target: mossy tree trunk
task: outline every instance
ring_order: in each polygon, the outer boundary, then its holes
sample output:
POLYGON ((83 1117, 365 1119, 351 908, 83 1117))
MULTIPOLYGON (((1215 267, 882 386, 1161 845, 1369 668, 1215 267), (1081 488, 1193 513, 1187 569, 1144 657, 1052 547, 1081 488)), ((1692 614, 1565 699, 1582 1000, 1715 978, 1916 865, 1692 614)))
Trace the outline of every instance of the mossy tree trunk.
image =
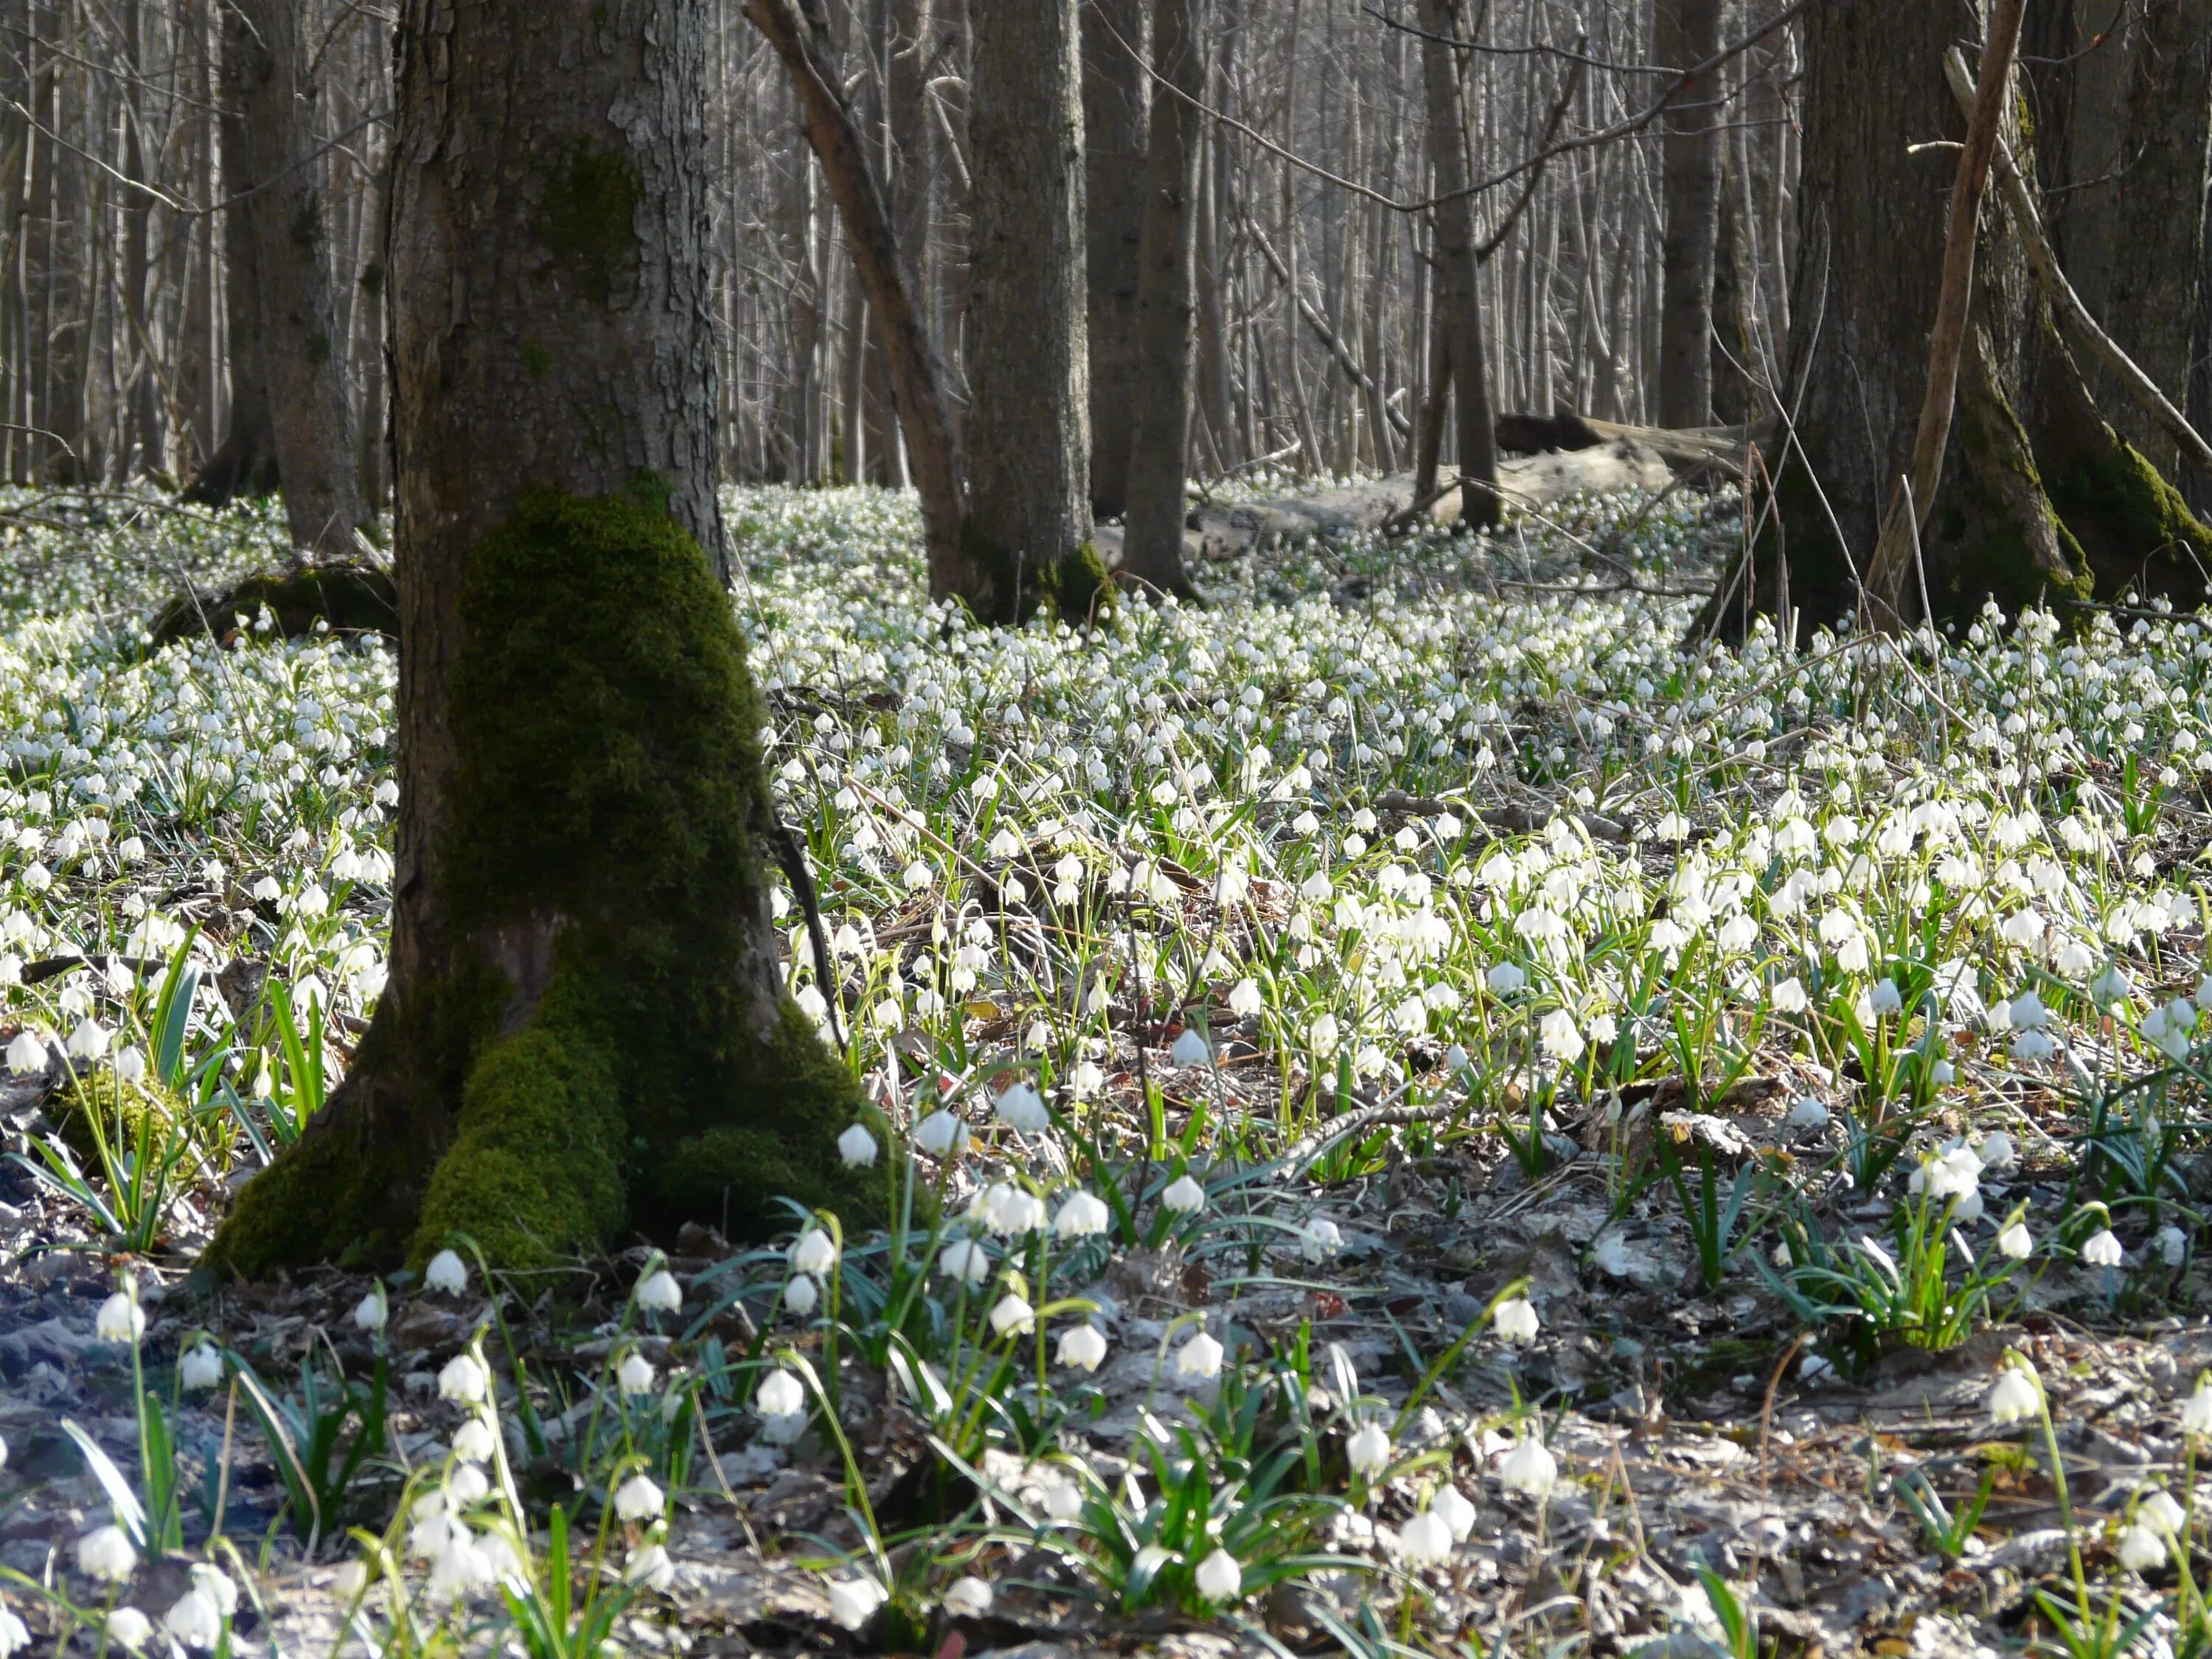
POLYGON ((967 342, 971 403, 965 437, 969 489, 962 596, 981 621, 1018 622, 1048 601, 1079 620, 1098 601, 1104 572, 1089 543, 1091 527, 1083 150, 1077 0, 1024 0, 970 8, 970 259, 967 342))
MULTIPOLYGON (((1947 203, 1958 154, 1928 141, 1961 138, 1966 122, 1944 77, 1943 56, 1955 43, 1975 62, 1979 43, 1954 39, 1959 12, 1910 0, 1808 11, 1799 240, 1783 399, 1793 435, 1771 459, 1777 501, 1748 562, 1729 573, 1693 631, 1739 638, 1752 615, 1793 616, 1801 641, 1812 627, 1859 620, 1858 574, 1876 545, 1887 503, 1911 459, 1942 273, 1947 203)), ((1966 623, 1992 599, 2008 614, 2027 605, 2161 592, 2191 604, 2204 592, 2191 562, 2212 544, 2151 463, 2121 438, 2099 408, 2030 278, 2016 232, 1994 192, 1982 205, 1980 244, 1950 441, 1900 609, 1905 618, 1966 623)), ((2004 142, 2021 167, 2032 166, 2019 124, 2008 120, 2004 142)))
POLYGON ((1157 0, 1153 31, 1156 68, 1165 84, 1153 100, 1148 135, 1136 337, 1137 381, 1133 390, 1122 571, 1152 588, 1190 599, 1194 594, 1182 559, 1195 343, 1194 273, 1201 117, 1191 100, 1203 97, 1206 75, 1206 0, 1157 0))
POLYGON ((860 1110, 858 1088, 783 992, 769 905, 772 805, 757 744, 763 720, 729 602, 726 544, 714 495, 716 448, 702 125, 708 1, 406 0, 398 21, 396 173, 389 234, 400 622, 398 863, 389 981, 349 1076, 296 1146, 246 1187, 210 1251, 213 1264, 246 1273, 359 1250, 373 1261, 419 1260, 465 1231, 503 1263, 532 1267, 691 1218, 760 1231, 781 1194, 863 1212, 868 1192, 842 1169, 833 1139, 860 1110))

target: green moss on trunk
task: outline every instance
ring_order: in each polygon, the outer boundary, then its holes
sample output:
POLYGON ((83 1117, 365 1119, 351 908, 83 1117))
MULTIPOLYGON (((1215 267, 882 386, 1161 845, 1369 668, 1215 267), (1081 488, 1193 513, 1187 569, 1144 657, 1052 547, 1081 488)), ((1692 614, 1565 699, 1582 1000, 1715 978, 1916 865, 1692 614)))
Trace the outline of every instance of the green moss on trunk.
POLYGON ((2212 567, 2212 532, 2193 515, 2183 496, 2137 449, 2106 428, 2108 446, 2056 471, 2050 480, 2051 499, 2063 521, 2077 538, 2096 574, 2098 590, 2115 599, 2131 588, 2139 597, 2163 594, 2185 608, 2203 602, 2212 567))
MULTIPOLYGON (((858 1085, 780 988, 758 840, 773 811, 757 743, 765 713, 744 666, 741 635, 704 553, 647 483, 625 495, 585 499, 538 492, 473 550, 463 586, 448 715, 458 757, 436 866, 453 958, 440 980, 394 987, 376 1024, 403 1052, 366 1046, 349 1085, 373 1094, 380 1060, 440 1098, 408 1103, 410 1120, 451 1124, 452 1142, 428 1174, 416 1214, 355 1187, 341 1158, 290 1156, 247 1188, 216 1254, 244 1272, 342 1249, 335 1231, 374 1220, 417 1262, 465 1231, 507 1266, 539 1267, 611 1240, 627 1224, 659 1233, 695 1218, 753 1234, 774 1225, 776 1197, 832 1206, 856 1223, 880 1209, 878 1185, 843 1167, 834 1142, 863 1109, 858 1085), (336 1185, 330 1227, 300 1215, 299 1176, 336 1185)), ((362 1140, 344 1125, 323 1140, 362 1140)), ((390 1154, 371 1179, 392 1182, 390 1154)))
POLYGON ((1086 541, 1046 568, 1030 567, 991 538, 970 515, 961 521, 960 544, 963 561, 981 578, 978 591, 966 597, 969 611, 978 622, 993 625, 1018 625, 1026 622, 1042 607, 1050 615, 1080 625, 1112 606, 1115 593, 1112 578, 1094 544, 1086 541))

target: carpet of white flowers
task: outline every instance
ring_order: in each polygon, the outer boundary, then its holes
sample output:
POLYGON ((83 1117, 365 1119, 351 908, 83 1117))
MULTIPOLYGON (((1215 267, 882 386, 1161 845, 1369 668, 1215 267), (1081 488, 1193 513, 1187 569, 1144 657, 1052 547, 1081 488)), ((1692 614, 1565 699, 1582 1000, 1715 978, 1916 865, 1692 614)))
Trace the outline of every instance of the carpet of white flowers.
POLYGON ((272 563, 273 521, 101 497, 0 499, 0 1239, 1 1656, 27 1650, 520 1651, 1334 1652, 1828 1650, 2205 1650, 2195 1455, 2212 1422, 2199 1271, 2212 979, 2201 980, 2212 743, 2212 622, 2146 609, 1985 618, 1960 635, 1692 647, 1685 634, 1741 508, 1687 495, 1579 503, 1489 541, 1353 538, 1257 552, 1200 573, 1206 601, 993 632, 926 603, 912 503, 887 493, 755 490, 726 502, 780 799, 816 871, 829 963, 785 892, 793 988, 882 1109, 842 1145, 887 1182, 889 1235, 797 1212, 772 1249, 689 1227, 543 1285, 506 1285, 456 1252, 422 1282, 335 1271, 276 1287, 206 1287, 188 1274, 228 1200, 334 1088, 381 987, 392 861, 393 654, 377 637, 283 637, 251 615, 156 651, 143 628, 162 600, 272 563))

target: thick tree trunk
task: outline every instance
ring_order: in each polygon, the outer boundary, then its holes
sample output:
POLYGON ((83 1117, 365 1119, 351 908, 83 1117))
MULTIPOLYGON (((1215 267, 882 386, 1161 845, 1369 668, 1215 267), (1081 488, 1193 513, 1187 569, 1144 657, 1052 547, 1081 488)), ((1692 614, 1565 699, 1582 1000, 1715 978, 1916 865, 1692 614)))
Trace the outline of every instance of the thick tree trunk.
POLYGON ((747 15, 769 41, 792 76, 809 143, 831 185, 858 276, 866 294, 875 339, 879 343, 906 447, 906 459, 921 500, 932 597, 967 597, 971 590, 959 549, 964 489, 961 465, 945 409, 942 372, 933 356, 887 204, 870 168, 859 118, 845 95, 827 49, 828 33, 818 0, 748 0, 747 15))
POLYGON ((302 553, 341 558, 352 553, 354 531, 366 521, 358 487, 352 425, 343 374, 345 344, 337 334, 313 107, 311 19, 295 0, 228 0, 222 28, 226 78, 242 101, 242 125, 250 173, 246 214, 253 240, 260 356, 291 538, 302 553))
POLYGON ((244 54, 225 49, 221 56, 220 182, 226 205, 220 215, 225 349, 228 396, 224 438, 203 463, 183 496, 186 501, 218 507, 240 495, 263 495, 277 489, 280 481, 266 377, 264 374, 259 315, 259 282, 252 216, 252 172, 243 111, 246 99, 244 54))
MULTIPOLYGON (((1663 155, 1665 228, 1662 245, 1658 424, 1670 428, 1701 427, 1712 418, 1711 342, 1722 178, 1723 108, 1720 75, 1686 84, 1666 114, 1663 155)), ((1721 47, 1722 0, 1656 0, 1655 56, 1659 63, 1686 69, 1716 56, 1721 47)))
POLYGON ((963 594, 980 620, 1019 621, 1048 598, 1073 617, 1086 617, 1101 596, 1104 570, 1090 546, 1088 380, 1085 319, 1083 151, 1076 0, 1026 0, 972 8, 970 292, 968 331, 971 406, 967 431, 969 496, 963 540, 963 594))
POLYGON ((1467 128, 1456 51, 1446 42, 1463 36, 1466 25, 1457 0, 1421 0, 1421 22, 1430 37, 1423 45, 1429 143, 1440 203, 1436 210, 1436 252, 1438 266, 1438 295, 1455 386, 1462 523, 1470 528, 1493 527, 1500 520, 1492 401, 1487 380, 1471 199, 1464 194, 1469 182, 1466 148, 1467 128))
POLYGON ((1152 40, 1158 70, 1166 84, 1153 100, 1148 135, 1143 245, 1137 325, 1137 363, 1122 572, 1155 588, 1190 598, 1192 592, 1182 561, 1194 345, 1194 284, 1201 116, 1178 92, 1199 99, 1206 87, 1206 0, 1157 0, 1152 40))
POLYGON ((1091 495, 1094 512, 1101 518, 1120 517, 1127 509, 1136 398, 1142 380, 1138 337, 1141 246, 1146 226, 1149 81, 1144 53, 1158 50, 1149 43, 1146 0, 1086 0, 1081 8, 1086 269, 1086 332, 1090 368, 1091 495))
MULTIPOLYGON (((1963 135, 1966 121, 1944 77, 1943 55, 1953 45, 1954 14, 1911 0, 1808 10, 1799 262, 1791 300, 1784 403, 1794 409, 1795 443, 1772 460, 1779 512, 1742 568, 1721 585, 1699 627, 1735 637, 1752 614, 1780 615, 1786 602, 1803 629, 1849 620, 1861 611, 1858 579, 1877 544, 1887 504, 1911 462, 1942 281, 1947 207, 1958 166, 1956 149, 1911 148, 1963 135)), ((2116 434, 2088 392, 2030 280, 2017 229, 1994 199, 1981 211, 1981 242, 1961 347, 1954 422, 1942 471, 1899 595, 1901 615, 1966 624, 1992 599, 2008 613, 2033 603, 2063 603, 2132 586, 2193 603, 2205 590, 2197 561, 2212 564, 2212 541, 2153 465, 2116 434)), ((2026 164, 2017 131, 2002 141, 2026 164)))
POLYGON ((638 1228, 662 1233, 689 1218, 765 1231, 776 1195, 866 1208, 866 1190, 842 1170, 833 1144, 860 1097, 783 990, 769 913, 774 811, 758 747, 763 715, 731 608, 716 493, 715 398, 702 123, 708 0, 623 0, 612 8, 530 0, 406 0, 398 23, 395 181, 389 236, 401 643, 397 726, 401 786, 390 978, 350 1074, 298 1144, 244 1189, 209 1259, 246 1273, 364 1246, 372 1259, 422 1259, 464 1229, 498 1262, 544 1266, 638 1228))

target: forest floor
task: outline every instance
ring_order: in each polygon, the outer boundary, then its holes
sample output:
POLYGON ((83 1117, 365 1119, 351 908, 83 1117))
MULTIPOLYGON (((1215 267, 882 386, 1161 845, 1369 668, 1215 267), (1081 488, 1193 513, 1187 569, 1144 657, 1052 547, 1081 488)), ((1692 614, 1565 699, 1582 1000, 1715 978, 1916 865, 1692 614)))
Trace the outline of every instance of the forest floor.
POLYGON ((382 983, 391 865, 392 653, 382 641, 257 629, 153 652, 142 629, 164 599, 270 562, 270 523, 85 495, 0 499, 0 1656, 21 1619, 27 1651, 530 1652, 1022 1654, 1882 1652, 2204 1650, 2196 1442, 2212 1428, 2202 1223, 2212 980, 2202 983, 2212 627, 2153 611, 1988 619, 1959 636, 1688 649, 1684 629, 1739 525, 1729 498, 1628 495, 1568 504, 1494 538, 1338 537, 1208 563, 1203 607, 1127 605, 1088 629, 973 629, 926 605, 911 504, 877 491, 734 493, 738 605, 775 718, 769 760, 818 874, 832 969, 823 974, 787 896, 794 988, 883 1109, 859 1138, 910 1226, 865 1237, 799 1215, 767 1247, 691 1228, 549 1276, 486 1278, 464 1249, 428 1283, 331 1269, 261 1285, 208 1285, 192 1269, 231 1193, 319 1106, 382 983))

